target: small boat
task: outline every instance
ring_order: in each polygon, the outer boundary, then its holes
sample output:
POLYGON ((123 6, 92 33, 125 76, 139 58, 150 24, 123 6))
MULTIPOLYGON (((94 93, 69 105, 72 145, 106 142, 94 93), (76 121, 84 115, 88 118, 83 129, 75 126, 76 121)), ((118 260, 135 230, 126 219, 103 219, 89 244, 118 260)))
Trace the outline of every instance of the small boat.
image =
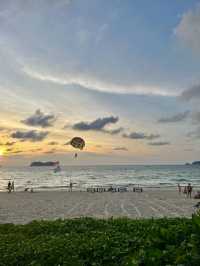
POLYGON ((54 169, 54 173, 60 172, 61 170, 61 169, 60 165, 56 165, 58 166, 54 169))

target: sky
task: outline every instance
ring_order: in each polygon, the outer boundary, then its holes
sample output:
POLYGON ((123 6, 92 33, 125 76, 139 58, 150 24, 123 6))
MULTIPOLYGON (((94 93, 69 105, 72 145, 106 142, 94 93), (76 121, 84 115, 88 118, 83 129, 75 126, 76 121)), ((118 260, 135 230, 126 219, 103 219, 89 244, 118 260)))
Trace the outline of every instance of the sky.
POLYGON ((58 160, 63 164, 172 164, 189 162, 200 159, 200 0, 172 0, 166 1, 154 0, 36 0, 0 0, 0 151, 0 165, 28 165, 35 160, 58 160), (75 149, 67 143, 74 137, 82 137, 86 143, 85 149, 78 152, 78 158, 74 158, 75 149))

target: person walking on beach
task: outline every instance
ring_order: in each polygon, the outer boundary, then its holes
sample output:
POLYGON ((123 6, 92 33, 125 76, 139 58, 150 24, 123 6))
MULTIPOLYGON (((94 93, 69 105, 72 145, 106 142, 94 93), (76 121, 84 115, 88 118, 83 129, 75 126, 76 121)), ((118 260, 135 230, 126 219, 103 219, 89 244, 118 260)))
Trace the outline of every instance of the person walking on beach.
POLYGON ((179 196, 181 193, 181 187, 179 183, 178 186, 179 196))
POLYGON ((187 190, 187 197, 191 198, 192 191, 192 187, 190 183, 188 183, 187 190))
POLYGON ((8 188, 8 193, 11 193, 12 189, 11 185, 12 187, 10 180, 8 183, 7 190, 8 188))

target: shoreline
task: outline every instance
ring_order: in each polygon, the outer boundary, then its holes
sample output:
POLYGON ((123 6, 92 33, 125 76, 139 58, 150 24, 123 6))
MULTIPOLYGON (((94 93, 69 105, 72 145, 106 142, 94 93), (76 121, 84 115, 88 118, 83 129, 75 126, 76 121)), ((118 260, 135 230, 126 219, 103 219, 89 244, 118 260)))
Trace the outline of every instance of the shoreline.
MULTIPOLYGON (((127 191, 125 192, 112 192, 115 193, 122 193, 133 192, 133 188, 141 188, 146 191, 153 190, 163 190, 161 191, 169 190, 178 191, 178 187, 174 185, 164 186, 156 186, 158 185, 152 186, 154 185, 148 186, 137 184, 134 185, 112 185, 112 187, 121 188, 127 188, 127 191)), ((34 192, 48 192, 57 191, 55 192, 69 191, 70 187, 69 186, 65 186, 47 187, 39 187, 29 186, 31 187, 26 187, 30 189, 33 188, 34 192)), ((105 188, 107 189, 111 186, 107 185, 104 186, 98 185, 94 186, 90 186, 81 188, 79 187, 73 187, 73 192, 87 192, 87 188, 105 188)), ((29 191, 25 191, 25 187, 22 189, 16 188, 14 192, 14 193, 25 192, 31 192, 29 191)), ((193 191, 198 191, 196 190, 200 189, 200 185, 192 185, 193 191)), ((0 190, 0 193, 8 193, 7 189, 5 188, 4 190, 0 190)), ((104 191, 106 192, 93 192, 96 193, 108 193, 108 191, 104 191)), ((185 187, 183 186, 187 186, 187 184, 183 185, 180 186, 183 188, 185 187)))

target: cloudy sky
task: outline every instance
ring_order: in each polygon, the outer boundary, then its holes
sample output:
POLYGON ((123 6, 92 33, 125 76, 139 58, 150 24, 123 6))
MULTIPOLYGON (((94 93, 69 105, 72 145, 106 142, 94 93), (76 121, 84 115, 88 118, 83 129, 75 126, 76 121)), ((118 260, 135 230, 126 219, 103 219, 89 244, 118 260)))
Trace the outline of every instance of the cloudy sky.
POLYGON ((64 164, 73 164, 150 163, 179 163, 200 159, 200 1, 192 0, 171 0, 167 1, 157 0, 83 0, 0 0, 0 151, 0 163, 8 165, 27 165, 33 160, 59 160, 64 164), (73 157, 75 150, 66 143, 75 136, 83 137, 86 142, 86 148, 80 152, 76 161, 73 157))

